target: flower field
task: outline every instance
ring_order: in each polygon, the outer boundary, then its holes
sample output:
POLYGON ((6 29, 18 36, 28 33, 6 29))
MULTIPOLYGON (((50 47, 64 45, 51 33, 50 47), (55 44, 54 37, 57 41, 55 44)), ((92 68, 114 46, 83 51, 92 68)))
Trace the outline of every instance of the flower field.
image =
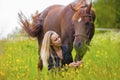
MULTIPOLYGON (((96 32, 91 42, 90 50, 86 53, 83 59, 84 65, 81 65, 77 68, 69 67, 67 64, 65 68, 64 68, 59 71, 55 70, 47 72, 48 71, 44 70, 43 71, 40 76, 39 74, 40 80, 120 80, 120 32, 112 32, 98 33, 96 32)), ((1 39, 0 44, 2 47, 0 46, 0 80, 38 80, 38 71, 37 67, 38 57, 38 53, 37 49, 38 45, 36 40, 25 39, 26 40, 2 40, 1 39)), ((73 50, 72 54, 75 55, 75 51, 73 50)))

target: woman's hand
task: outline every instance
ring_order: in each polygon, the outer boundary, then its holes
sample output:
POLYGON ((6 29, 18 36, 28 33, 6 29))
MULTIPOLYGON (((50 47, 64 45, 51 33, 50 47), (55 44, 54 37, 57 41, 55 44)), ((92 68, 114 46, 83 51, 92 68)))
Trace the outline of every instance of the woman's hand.
POLYGON ((78 62, 73 62, 68 65, 71 66, 76 67, 80 66, 80 64, 84 63, 81 61, 76 61, 78 62))

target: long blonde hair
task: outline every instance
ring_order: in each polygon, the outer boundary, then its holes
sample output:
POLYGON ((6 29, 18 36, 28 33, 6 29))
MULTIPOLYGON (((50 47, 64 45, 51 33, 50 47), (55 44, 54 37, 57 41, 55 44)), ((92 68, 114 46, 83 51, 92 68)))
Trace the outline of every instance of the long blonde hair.
POLYGON ((56 32, 52 31, 47 31, 44 36, 42 43, 40 54, 42 62, 43 62, 43 66, 47 67, 48 65, 48 60, 51 54, 51 49, 50 51, 51 47, 50 49, 51 39, 50 39, 52 35, 52 34, 56 34, 56 32))

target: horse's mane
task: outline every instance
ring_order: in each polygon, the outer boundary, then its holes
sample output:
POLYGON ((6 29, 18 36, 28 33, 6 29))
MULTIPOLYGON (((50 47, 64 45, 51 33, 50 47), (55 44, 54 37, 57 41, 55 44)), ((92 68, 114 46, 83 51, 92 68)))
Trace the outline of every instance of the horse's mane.
POLYGON ((86 0, 78 0, 75 7, 72 6, 72 9, 73 7, 75 12, 72 18, 73 21, 77 20, 80 15, 82 10, 80 9, 87 6, 86 0))

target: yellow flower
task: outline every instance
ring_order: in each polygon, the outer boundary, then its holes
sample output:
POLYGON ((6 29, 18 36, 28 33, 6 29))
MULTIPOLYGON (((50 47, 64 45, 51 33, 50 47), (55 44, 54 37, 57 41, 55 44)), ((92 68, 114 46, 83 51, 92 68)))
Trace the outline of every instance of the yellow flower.
POLYGON ((3 76, 5 76, 5 73, 2 71, 0 71, 0 75, 3 76))
POLYGON ((64 68, 61 68, 62 71, 64 71, 64 68))
POLYGON ((18 60, 17 58, 16 62, 20 62, 19 58, 18 60))
POLYGON ((70 65, 66 64, 64 65, 67 67, 70 65))
POLYGON ((80 67, 83 67, 83 64, 80 64, 80 67))
POLYGON ((114 77, 115 76, 118 74, 114 73, 114 77))
POLYGON ((96 57, 98 57, 98 54, 96 54, 96 57))
POLYGON ((99 54, 100 52, 98 49, 97 53, 99 54))

